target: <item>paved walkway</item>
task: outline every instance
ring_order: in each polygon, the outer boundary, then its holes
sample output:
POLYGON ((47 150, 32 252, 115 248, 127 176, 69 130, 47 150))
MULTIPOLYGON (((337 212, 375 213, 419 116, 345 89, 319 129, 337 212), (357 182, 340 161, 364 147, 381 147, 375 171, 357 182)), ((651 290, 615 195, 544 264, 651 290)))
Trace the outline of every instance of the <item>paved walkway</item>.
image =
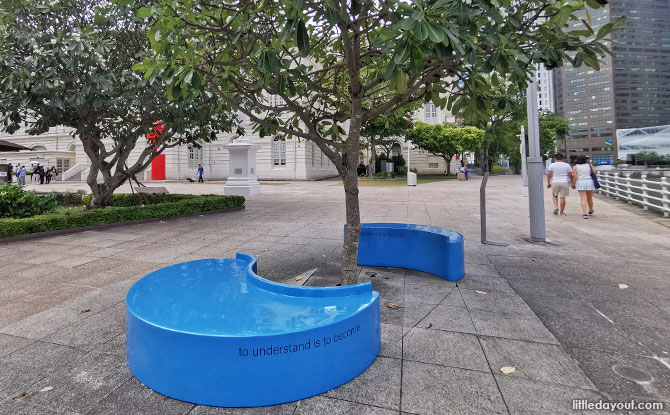
MULTIPOLYGON (((259 409, 228 409, 197 406, 163 397, 140 385, 126 368, 124 354, 124 295, 130 285, 150 271, 177 262, 210 257, 231 257, 238 249, 259 256, 259 274, 278 281, 295 283, 295 275, 304 275, 307 286, 336 284, 344 215, 343 190, 335 181, 291 183, 264 187, 262 195, 248 201, 247 210, 0 244, 0 414, 359 414, 393 414, 572 413, 572 399, 663 402, 670 411, 670 277, 669 273, 670 221, 619 202, 597 199, 594 218, 581 220, 576 194, 568 199, 568 217, 554 217, 547 193, 547 232, 552 244, 533 244, 523 241, 528 235, 527 198, 518 177, 500 176, 489 179, 489 239, 510 242, 507 248, 479 244, 478 180, 433 183, 411 188, 361 188, 363 221, 397 221, 446 227, 464 233, 466 240, 466 275, 457 285, 424 273, 394 269, 361 269, 361 280, 370 280, 382 296, 382 352, 369 369, 348 384, 320 396, 283 405, 259 409), (386 307, 388 301, 401 305, 397 310, 386 307), (502 367, 515 369, 514 373, 502 374, 502 367)), ((221 193, 222 184, 193 185, 166 183, 172 192, 221 193)))

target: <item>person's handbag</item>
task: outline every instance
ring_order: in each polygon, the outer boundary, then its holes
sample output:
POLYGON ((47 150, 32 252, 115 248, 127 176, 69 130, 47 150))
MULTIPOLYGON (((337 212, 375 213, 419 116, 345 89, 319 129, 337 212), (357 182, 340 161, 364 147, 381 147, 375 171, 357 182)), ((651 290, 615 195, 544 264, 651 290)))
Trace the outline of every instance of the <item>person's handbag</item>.
POLYGON ((591 177, 594 184, 595 189, 599 189, 601 186, 598 181, 597 176, 595 173, 592 165, 590 165, 591 173, 591 177))

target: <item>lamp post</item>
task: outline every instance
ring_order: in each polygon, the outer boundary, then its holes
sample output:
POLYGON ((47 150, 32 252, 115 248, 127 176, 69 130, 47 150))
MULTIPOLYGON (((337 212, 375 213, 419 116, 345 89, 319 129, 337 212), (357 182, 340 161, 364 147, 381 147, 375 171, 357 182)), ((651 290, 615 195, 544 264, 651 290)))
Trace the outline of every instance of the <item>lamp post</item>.
POLYGON ((527 92, 527 111, 528 125, 529 147, 529 154, 527 158, 528 166, 528 183, 530 226, 530 240, 536 242, 544 242, 546 238, 544 199, 543 181, 544 165, 540 152, 539 120, 538 115, 537 92, 537 85, 535 81, 535 72, 532 76, 533 81, 528 85, 527 92))
POLYGON ((521 127, 520 141, 521 141, 520 147, 521 155, 521 171, 523 182, 523 186, 528 186, 528 177, 526 161, 527 154, 526 154, 525 131, 525 127, 523 124, 521 127))

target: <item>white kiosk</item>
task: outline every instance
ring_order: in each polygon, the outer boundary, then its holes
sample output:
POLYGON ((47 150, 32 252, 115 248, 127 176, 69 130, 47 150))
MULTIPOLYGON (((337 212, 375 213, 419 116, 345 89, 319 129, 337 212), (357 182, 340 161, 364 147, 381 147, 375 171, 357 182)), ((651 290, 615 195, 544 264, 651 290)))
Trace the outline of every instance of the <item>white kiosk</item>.
POLYGON ((256 175, 256 152, 259 146, 253 145, 248 138, 239 137, 226 146, 230 154, 229 161, 229 173, 227 181, 224 187, 224 195, 251 196, 261 194, 261 187, 256 175))

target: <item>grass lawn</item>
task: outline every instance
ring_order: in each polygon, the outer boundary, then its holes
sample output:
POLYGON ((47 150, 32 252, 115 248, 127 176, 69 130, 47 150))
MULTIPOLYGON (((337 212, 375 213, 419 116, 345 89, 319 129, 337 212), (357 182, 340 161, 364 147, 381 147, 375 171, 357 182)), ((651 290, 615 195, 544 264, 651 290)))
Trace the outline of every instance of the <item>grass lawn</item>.
MULTIPOLYGON (((407 186, 407 179, 404 177, 400 178, 386 179, 381 179, 359 178, 358 183, 359 187, 396 187, 407 186)), ((416 180, 418 185, 449 180, 455 180, 456 176, 446 178, 448 177, 420 177, 416 180)), ((342 182, 335 184, 335 186, 343 186, 342 182)))

